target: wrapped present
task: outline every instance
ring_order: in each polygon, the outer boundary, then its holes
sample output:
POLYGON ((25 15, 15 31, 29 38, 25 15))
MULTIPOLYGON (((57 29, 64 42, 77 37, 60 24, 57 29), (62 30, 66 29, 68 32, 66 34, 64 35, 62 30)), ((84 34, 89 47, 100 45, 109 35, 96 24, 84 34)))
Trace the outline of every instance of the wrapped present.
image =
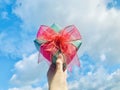
MULTIPOLYGON (((38 31, 37 36, 34 42, 37 49, 38 49, 40 55, 41 54, 42 54, 48 62, 53 63, 55 64, 57 59, 57 55, 58 56, 60 52, 64 57, 65 63, 63 64, 68 66, 67 67, 70 71, 72 67, 75 64, 79 66, 80 66, 80 64, 77 54, 77 52, 82 43, 81 41, 81 37, 80 33, 77 28, 73 25, 68 26, 62 29, 58 26, 59 25, 54 24, 50 27, 45 25, 41 25, 38 31)), ((38 57, 38 62, 40 62, 40 57, 38 57)))

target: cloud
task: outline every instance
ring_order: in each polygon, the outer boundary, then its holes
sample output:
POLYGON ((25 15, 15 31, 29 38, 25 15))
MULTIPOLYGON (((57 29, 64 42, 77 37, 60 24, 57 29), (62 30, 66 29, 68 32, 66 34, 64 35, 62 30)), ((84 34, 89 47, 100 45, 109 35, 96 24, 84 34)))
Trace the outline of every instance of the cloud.
POLYGON ((29 35, 31 34, 28 35, 27 33, 18 32, 20 31, 16 30, 14 29, 16 28, 12 28, 8 27, 8 28, 3 30, 0 34, 0 42, 1 40, 0 47, 0 51, 1 55, 6 56, 8 56, 14 58, 18 57, 22 57, 22 55, 28 55, 34 52, 36 49, 34 45, 33 38, 31 39, 29 38, 34 36, 33 35, 29 35), (24 34, 26 36, 21 36, 24 34), (4 31, 4 30, 8 30, 9 31, 4 31), (11 31, 12 30, 14 31, 11 31))
POLYGON ((17 17, 13 12, 12 14, 12 8, 14 7, 15 3, 15 1, 7 0, 3 0, 1 1, 0 2, 0 9, 1 7, 0 14, 0 22, 1 20, 0 29, 0 42, 1 40, 0 47, 0 52, 2 56, 6 56, 14 58, 19 57, 19 58, 22 57, 23 53, 24 54, 28 55, 32 53, 37 49, 35 49, 33 41, 36 35, 36 33, 34 32, 31 33, 27 31, 26 33, 24 29, 23 31, 20 26, 22 22, 21 23, 21 19, 17 17))
POLYGON ((77 89, 84 90, 118 90, 120 87, 120 70, 119 68, 110 73, 100 62, 92 62, 94 61, 91 56, 87 55, 89 54, 84 54, 81 58, 81 67, 79 69, 74 68, 74 71, 71 73, 69 73, 68 80, 69 81, 68 84, 69 90, 79 90, 77 89), (71 80, 72 77, 73 80, 71 80), (70 82, 69 80, 70 79, 70 82))
MULTIPOLYGON (((120 87, 120 71, 119 69, 115 70, 111 73, 110 74, 104 66, 105 65, 110 66, 115 65, 120 63, 119 56, 120 47, 119 37, 120 33, 119 28, 120 30, 120 10, 113 7, 110 9, 107 8, 107 3, 112 1, 106 0, 107 1, 99 0, 75 0, 70 0, 72 1, 66 0, 57 1, 53 0, 43 0, 45 1, 39 0, 35 0, 30 2, 29 0, 17 0, 16 4, 17 6, 13 9, 13 13, 20 17, 23 22, 21 26, 24 32, 34 33, 35 35, 35 33, 39 27, 39 25, 44 24, 50 25, 55 22, 59 24, 63 27, 70 24, 75 24, 79 29, 82 35, 83 39, 82 38, 83 43, 81 48, 78 54, 80 58, 80 56, 85 56, 81 58, 81 59, 85 61, 86 62, 81 61, 81 70, 75 68, 73 71, 74 73, 68 75, 68 79, 70 79, 69 83, 69 89, 72 90, 77 90, 81 87, 81 90, 118 90, 120 87), (83 54, 86 52, 92 57, 92 59, 87 57, 89 56, 83 54), (71 75, 73 79, 72 81, 71 79, 71 75)), ((38 65, 35 60, 37 56, 36 52, 35 54, 25 57, 17 63, 16 63, 15 67, 16 71, 14 75, 12 76, 11 81, 13 83, 19 85, 21 85, 20 89, 17 87, 11 89, 16 89, 21 90, 21 87, 22 88, 28 87, 33 88, 29 85, 33 84, 34 85, 38 84, 39 81, 41 81, 41 77, 45 75, 45 73, 44 73, 40 70, 42 75, 39 75, 39 67, 40 69, 46 64, 42 64, 38 65)), ((30 42, 27 46, 25 47, 29 46, 30 42)), ((45 69, 46 71, 47 73, 47 69, 45 69)), ((21 42, 24 43, 26 42, 21 42)))
MULTIPOLYGON (((68 85, 69 90, 79 90, 77 89, 86 90, 118 90, 120 87, 120 69, 118 69, 114 71, 111 73, 108 72, 105 67, 104 67, 98 62, 93 62, 92 58, 87 54, 84 54, 81 58, 81 66, 80 68, 76 67, 73 68, 73 71, 68 73, 68 79, 67 77, 68 85)), ((24 57, 23 60, 22 60, 15 64, 15 68, 16 70, 14 75, 12 76, 11 81, 12 84, 16 86, 8 90, 25 90, 27 89, 32 90, 36 90, 41 89, 39 90, 44 90, 48 89, 47 82, 43 80, 46 76, 46 74, 48 67, 46 63, 42 62, 39 64, 36 63, 38 53, 35 53, 27 57, 24 57), (40 82, 44 84, 41 85, 39 84, 40 82)))
MULTIPOLYGON (((29 55, 35 51, 36 49, 34 45, 33 39, 34 40, 36 35, 35 34, 35 33, 24 32, 24 30, 19 30, 21 29, 18 25, 20 24, 18 23, 19 21, 14 22, 12 19, 13 18, 8 18, 13 21, 11 25, 9 26, 7 22, 5 28, 3 27, 5 26, 1 26, 0 31, 1 31, 0 34, 0 42, 1 40, 0 47, 0 51, 1 55, 6 56, 8 56, 14 58, 18 57, 22 57, 22 55, 29 55)), ((15 16, 14 18, 16 18, 15 16)))
POLYGON ((120 69, 119 69, 114 72, 110 74, 107 73, 103 67, 99 68, 98 68, 96 72, 92 73, 93 72, 88 72, 88 74, 83 76, 80 76, 79 74, 79 78, 76 80, 72 82, 70 82, 68 86, 69 86, 69 90, 78 90, 78 88, 81 90, 116 90, 120 89, 120 69))
POLYGON ((25 30, 31 30, 31 32, 38 29, 39 27, 39 25, 44 24, 50 25, 55 22, 59 24, 64 27, 65 25, 74 24, 79 28, 83 38, 83 44, 81 50, 79 54, 83 53, 86 51, 88 52, 97 59, 101 59, 100 58, 103 53, 106 57, 106 63, 114 64, 115 63, 120 63, 119 58, 120 58, 118 54, 120 50, 119 44, 120 45, 119 41, 119 37, 120 31, 119 32, 120 27, 119 22, 120 24, 120 12, 117 8, 116 10, 113 6, 111 9, 107 9, 107 3, 109 2, 113 2, 110 0, 105 1, 101 0, 76 0, 77 1, 71 0, 72 1, 66 0, 62 0, 58 2, 54 0, 50 1, 46 0, 43 1, 39 0, 35 0, 30 3, 29 0, 17 0, 16 5, 18 6, 13 9, 13 13, 14 13, 19 17, 21 18, 23 22, 22 27, 25 30))
POLYGON ((106 56, 103 54, 102 53, 100 57, 102 61, 105 61, 106 60, 106 56))
POLYGON ((21 60, 15 64, 15 74, 13 74, 13 76, 11 78, 10 82, 14 85, 22 86, 31 85, 35 85, 40 82, 45 82, 46 75, 48 67, 48 66, 45 62, 41 62, 39 65, 37 62, 38 53, 35 53, 27 57, 26 56, 21 60))
MULTIPOLYGON (((17 88, 18 87, 12 88, 7 89, 9 90, 43 90, 41 87, 38 87, 34 88, 30 86, 23 86, 25 87, 17 88)), ((47 90, 45 88, 44 88, 44 90, 47 90)))

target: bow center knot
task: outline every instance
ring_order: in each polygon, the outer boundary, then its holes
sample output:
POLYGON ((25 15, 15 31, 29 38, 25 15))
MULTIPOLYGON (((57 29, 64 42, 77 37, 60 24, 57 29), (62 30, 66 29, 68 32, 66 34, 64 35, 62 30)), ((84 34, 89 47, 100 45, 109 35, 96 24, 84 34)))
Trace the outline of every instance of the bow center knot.
POLYGON ((60 36, 56 36, 54 42, 57 48, 60 48, 61 46, 61 37, 60 36))

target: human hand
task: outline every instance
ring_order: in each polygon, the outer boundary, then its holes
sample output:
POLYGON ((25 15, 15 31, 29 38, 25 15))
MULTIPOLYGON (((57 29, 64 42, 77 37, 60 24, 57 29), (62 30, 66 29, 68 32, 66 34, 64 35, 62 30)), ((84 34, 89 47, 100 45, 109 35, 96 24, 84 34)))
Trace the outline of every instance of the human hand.
POLYGON ((67 88, 67 84, 66 80, 67 76, 66 70, 63 70, 63 65, 64 59, 62 54, 59 54, 59 55, 56 61, 56 64, 51 64, 50 68, 49 69, 47 74, 48 80, 49 90, 69 90, 67 88))

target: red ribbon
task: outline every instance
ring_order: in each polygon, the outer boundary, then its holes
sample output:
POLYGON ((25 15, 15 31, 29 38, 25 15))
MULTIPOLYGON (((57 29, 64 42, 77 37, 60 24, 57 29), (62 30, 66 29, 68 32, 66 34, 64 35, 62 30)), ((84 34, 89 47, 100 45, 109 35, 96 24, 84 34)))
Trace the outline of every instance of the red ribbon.
POLYGON ((70 63, 74 58, 76 55, 78 48, 73 44, 71 43, 77 40, 80 40, 81 38, 81 36, 79 32, 75 26, 74 25, 68 26, 63 29, 59 32, 55 32, 55 30, 54 30, 50 27, 43 25, 39 28, 39 30, 37 36, 38 42, 39 40, 42 44, 40 46, 40 53, 50 62, 52 62, 52 58, 55 54, 56 55, 57 52, 61 52, 64 56, 66 61, 66 64, 70 64, 70 63))

